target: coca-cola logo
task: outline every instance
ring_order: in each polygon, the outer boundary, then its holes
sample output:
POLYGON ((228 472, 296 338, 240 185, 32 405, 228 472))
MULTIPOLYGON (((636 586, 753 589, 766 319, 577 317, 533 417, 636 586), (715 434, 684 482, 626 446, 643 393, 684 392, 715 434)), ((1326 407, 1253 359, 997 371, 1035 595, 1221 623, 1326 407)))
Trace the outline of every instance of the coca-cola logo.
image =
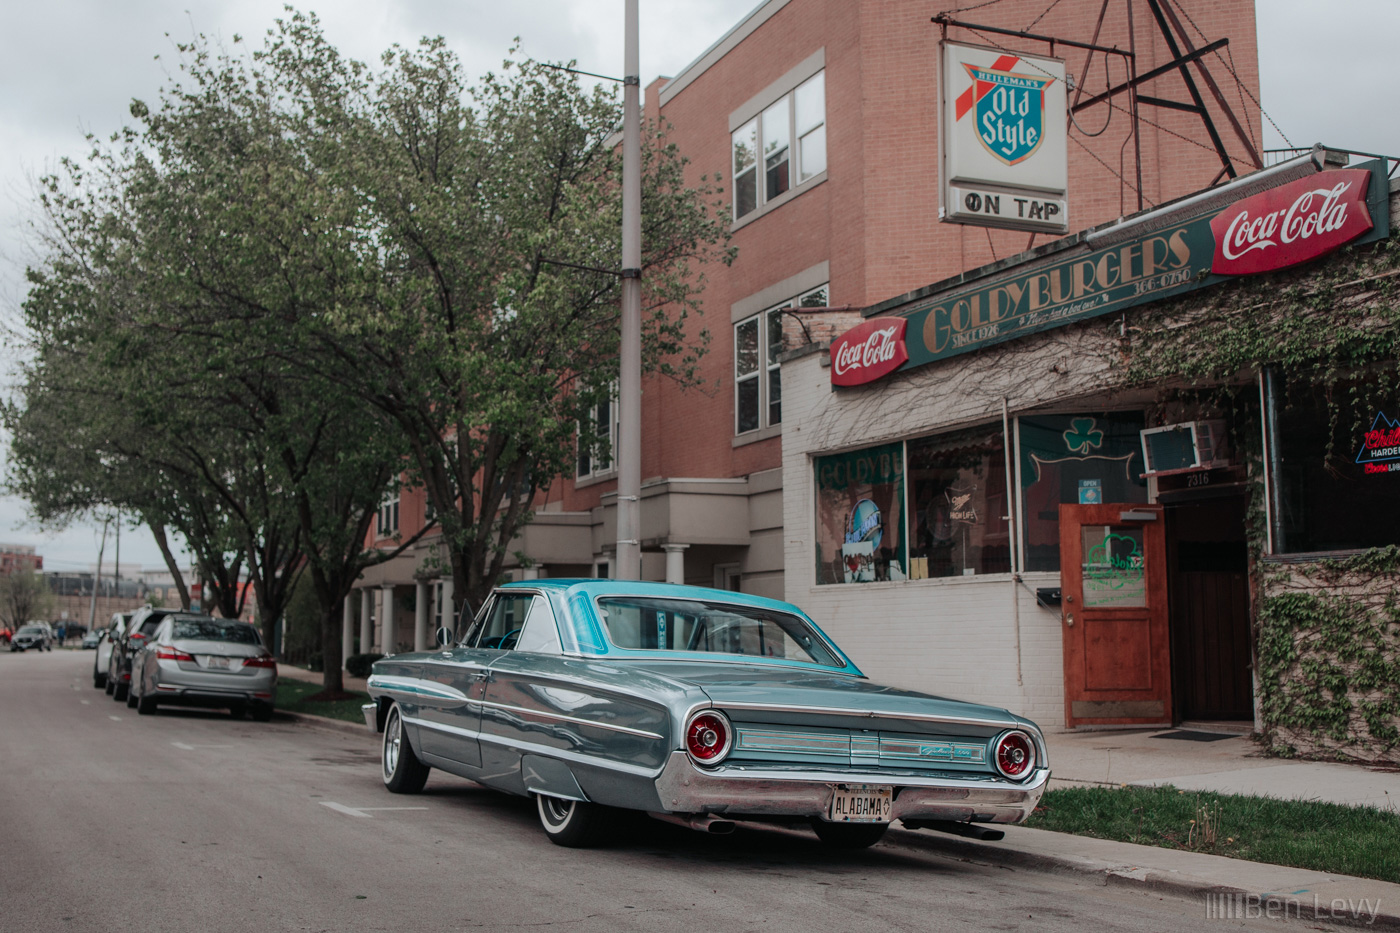
POLYGON ((1344 169, 1316 174, 1252 196, 1219 213, 1210 223, 1216 243, 1211 272, 1234 275, 1253 274, 1284 268, 1326 254, 1372 229, 1373 223, 1365 199, 1371 173, 1363 169, 1344 169))
POLYGON ((907 319, 888 317, 867 320, 836 339, 830 348, 832 385, 855 386, 876 380, 892 372, 909 359, 905 341, 907 319))

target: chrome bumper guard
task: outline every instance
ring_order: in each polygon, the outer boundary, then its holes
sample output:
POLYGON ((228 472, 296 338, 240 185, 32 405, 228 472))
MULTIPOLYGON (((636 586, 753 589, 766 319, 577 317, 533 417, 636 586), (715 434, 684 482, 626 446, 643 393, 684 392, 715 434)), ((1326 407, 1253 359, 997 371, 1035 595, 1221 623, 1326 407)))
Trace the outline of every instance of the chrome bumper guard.
POLYGON ((379 732, 377 719, 377 702, 370 702, 361 706, 362 713, 367 727, 371 733, 376 734, 379 732))
POLYGON ((1039 768, 1024 782, 1016 783, 988 774, 960 776, 912 776, 907 773, 799 771, 723 766, 710 770, 697 769, 684 752, 673 751, 655 784, 662 804, 669 812, 723 815, 732 817, 767 816, 825 817, 835 785, 866 784, 889 785, 895 789, 891 820, 938 820, 960 822, 1016 824, 1025 821, 1035 808, 1051 775, 1047 768, 1039 768))

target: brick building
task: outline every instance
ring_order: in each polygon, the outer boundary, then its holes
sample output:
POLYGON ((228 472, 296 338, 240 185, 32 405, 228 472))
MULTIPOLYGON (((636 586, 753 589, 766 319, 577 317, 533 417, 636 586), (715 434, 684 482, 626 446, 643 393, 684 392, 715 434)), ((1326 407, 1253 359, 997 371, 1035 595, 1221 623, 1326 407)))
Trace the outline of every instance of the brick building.
POLYGON ((37 554, 33 546, 5 544, 0 544, 0 576, 6 576, 18 572, 41 572, 43 568, 43 557, 37 554))
MULTIPOLYGON (((778 597, 806 592, 793 586, 791 507, 784 513, 784 457, 790 405, 780 354, 838 333, 860 320, 860 310, 938 280, 1017 255, 1047 237, 939 222, 939 26, 930 21, 947 4, 846 0, 765 0, 676 76, 656 79, 645 88, 644 113, 667 122, 697 184, 701 175, 720 176, 724 183, 737 258, 730 268, 709 269, 702 313, 689 326, 713 335, 701 372, 704 389, 683 391, 663 379, 644 384, 641 527, 644 577, 731 588, 778 597)), ((576 475, 559 478, 536 500, 537 516, 517 544, 535 563, 514 576, 608 575, 615 543, 615 475, 611 464, 581 458, 576 475)), ((367 573, 346 608, 345 643, 388 649, 421 646, 451 597, 451 583, 430 575, 431 541, 367 573)), ((1069 229, 1101 224, 1139 209, 1130 122, 1122 105, 1083 112, 1069 132, 1069 229)), ((1101 0, 1064 0, 1042 20, 1044 0, 1006 0, 968 13, 984 25, 1036 32, 1135 50, 1139 75, 1173 57, 1146 11, 1139 9, 1132 36, 1124 5, 1101 19, 1101 0)), ((1157 108, 1140 127, 1141 195, 1147 207, 1210 186, 1222 167, 1196 114, 1157 108)), ((1258 80, 1253 4, 1247 0, 1181 3, 1204 42, 1227 36, 1233 76, 1223 76, 1246 132, 1259 139, 1258 80)), ((383 505, 376 534, 406 536, 422 526, 423 493, 407 489, 383 505)), ((954 27, 946 38, 1045 54, 1046 43, 954 27)), ((1138 88, 1161 98, 1182 97, 1181 79, 1173 72, 1138 88)), ((1105 78, 1100 56, 1086 88, 1124 80, 1121 64, 1105 78)), ((1225 140, 1241 169, 1249 168, 1243 145, 1225 140)), ((1086 57, 1064 54, 1069 71, 1079 76, 1086 57)), ((879 674, 881 665, 862 655, 858 663, 879 674)), ((1205 102, 1223 126, 1217 101, 1205 102)))

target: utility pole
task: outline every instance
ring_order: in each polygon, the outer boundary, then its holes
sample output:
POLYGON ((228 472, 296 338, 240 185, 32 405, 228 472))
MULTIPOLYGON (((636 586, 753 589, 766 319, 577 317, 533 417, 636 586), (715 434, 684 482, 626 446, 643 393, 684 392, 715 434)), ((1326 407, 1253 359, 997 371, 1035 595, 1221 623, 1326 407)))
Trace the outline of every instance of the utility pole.
POLYGON ((95 575, 87 627, 89 631, 93 628, 96 617, 96 607, 98 592, 100 588, 101 570, 105 548, 105 543, 110 519, 105 519, 103 529, 95 575))
POLYGON ((641 579, 640 520, 641 338, 641 237, 640 94, 638 0, 625 0, 625 60, 624 64, 622 260, 617 515, 616 579, 641 579))

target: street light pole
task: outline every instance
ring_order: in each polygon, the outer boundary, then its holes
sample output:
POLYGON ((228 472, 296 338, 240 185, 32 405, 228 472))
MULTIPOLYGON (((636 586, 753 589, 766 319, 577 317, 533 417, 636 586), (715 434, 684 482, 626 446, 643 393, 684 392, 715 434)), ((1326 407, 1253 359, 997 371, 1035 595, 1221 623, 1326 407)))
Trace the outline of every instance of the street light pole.
POLYGON ((623 193, 620 369, 619 374, 619 414, 616 577, 620 579, 641 579, 640 521, 641 339, 641 221, 640 96, 638 0, 625 0, 625 36, 623 142, 623 193))

